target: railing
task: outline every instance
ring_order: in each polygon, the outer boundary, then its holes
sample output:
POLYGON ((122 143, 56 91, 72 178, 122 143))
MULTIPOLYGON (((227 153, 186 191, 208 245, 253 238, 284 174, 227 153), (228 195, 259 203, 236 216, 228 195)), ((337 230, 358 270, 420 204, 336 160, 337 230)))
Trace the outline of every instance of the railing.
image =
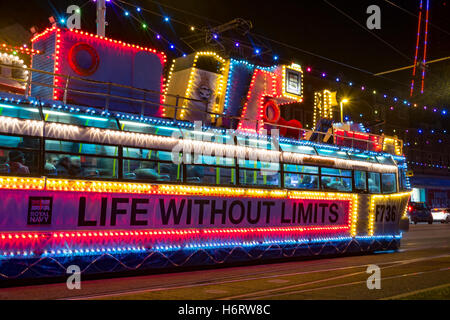
MULTIPOLYGON (((32 86, 49 88, 54 90, 58 90, 62 92, 62 102, 67 105, 69 93, 74 93, 82 95, 98 97, 102 98, 104 102, 103 106, 97 106, 89 105, 89 107, 102 111, 110 111, 111 103, 113 99, 129 103, 137 103, 141 104, 141 110, 139 115, 143 116, 148 107, 158 109, 161 107, 168 109, 173 108, 173 116, 171 119, 178 122, 177 115, 179 110, 187 110, 202 113, 217 121, 226 119, 237 124, 240 121, 247 121, 255 124, 255 130, 258 128, 259 120, 243 118, 238 116, 231 116, 208 111, 208 102, 172 94, 164 93, 157 91, 137 88, 125 85, 109 82, 105 82, 87 79, 79 77, 53 73, 35 69, 18 67, 4 64, 0 64, 0 67, 23 69, 29 71, 29 76, 27 80, 19 79, 12 79, 25 84, 25 96, 29 97, 32 86), (64 86, 32 81, 32 73, 43 74, 59 78, 65 79, 64 86), (98 85, 103 86, 104 92, 75 89, 70 87, 70 83, 74 81, 79 81, 84 84, 89 85, 98 85), (129 90, 133 93, 144 95, 144 99, 123 96, 111 93, 113 88, 117 88, 129 90), (195 102, 206 105, 204 109, 193 106, 187 107, 187 102, 195 102), (169 98, 175 101, 175 104, 168 104, 164 102, 169 98), (145 97, 156 97, 157 102, 145 99, 145 97)), ((384 152, 399 155, 403 154, 403 144, 402 140, 396 138, 377 135, 369 133, 353 132, 340 129, 327 132, 316 131, 308 129, 269 123, 264 123, 264 128, 269 129, 285 129, 289 130, 289 137, 298 140, 305 140, 357 149, 367 151, 384 152), (363 136, 365 138, 355 137, 355 133, 359 136, 363 136)), ((6 77, 0 75, 0 79, 11 79, 6 77)))

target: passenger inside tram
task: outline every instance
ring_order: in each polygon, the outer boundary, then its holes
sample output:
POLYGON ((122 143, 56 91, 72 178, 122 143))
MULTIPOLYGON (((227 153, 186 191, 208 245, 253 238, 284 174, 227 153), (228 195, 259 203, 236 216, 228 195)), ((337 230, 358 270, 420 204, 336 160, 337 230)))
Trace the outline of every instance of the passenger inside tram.
POLYGON ((9 152, 9 161, 8 166, 9 164, 9 172, 13 174, 30 174, 29 167, 25 165, 25 154, 22 152, 17 150, 13 150, 9 152))
POLYGON ((345 179, 338 177, 322 177, 322 188, 324 189, 342 191, 351 191, 351 187, 348 182, 347 179, 345 179))
POLYGON ((52 155, 47 155, 46 158, 46 162, 44 166, 44 171, 46 175, 56 176, 57 175, 57 171, 56 166, 58 163, 58 159, 56 156, 52 155))
POLYGON ((305 175, 302 180, 300 186, 301 188, 310 189, 316 189, 318 185, 318 180, 317 176, 307 175, 305 175))
POLYGON ((58 162, 56 165, 56 171, 58 176, 80 177, 81 173, 81 163, 75 159, 73 159, 77 157, 63 156, 58 160, 58 162))

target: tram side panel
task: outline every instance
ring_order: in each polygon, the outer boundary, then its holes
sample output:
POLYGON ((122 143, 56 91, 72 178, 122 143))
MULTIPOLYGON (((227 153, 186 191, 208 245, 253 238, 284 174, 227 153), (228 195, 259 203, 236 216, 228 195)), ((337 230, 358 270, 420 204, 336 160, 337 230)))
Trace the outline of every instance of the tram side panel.
MULTIPOLYGON (((222 188, 206 188, 198 187, 197 194, 187 194, 183 186, 133 185, 135 189, 118 190, 127 184, 60 180, 47 180, 45 188, 43 179, 3 178, 0 202, 0 275, 2 280, 64 275, 66 267, 72 264, 80 265, 84 273, 98 273, 116 271, 155 269, 189 266, 197 266, 270 259, 317 255, 342 254, 354 252, 395 249, 399 246, 399 237, 395 226, 388 235, 388 227, 384 225, 383 234, 378 234, 379 226, 375 225, 377 234, 372 237, 355 233, 358 223, 371 215, 361 206, 357 206, 358 195, 315 192, 295 192, 291 194, 281 193, 277 196, 261 194, 262 190, 226 191, 222 188), (33 186, 44 190, 32 190, 33 186)), ((388 200, 390 206, 395 202, 388 200)))

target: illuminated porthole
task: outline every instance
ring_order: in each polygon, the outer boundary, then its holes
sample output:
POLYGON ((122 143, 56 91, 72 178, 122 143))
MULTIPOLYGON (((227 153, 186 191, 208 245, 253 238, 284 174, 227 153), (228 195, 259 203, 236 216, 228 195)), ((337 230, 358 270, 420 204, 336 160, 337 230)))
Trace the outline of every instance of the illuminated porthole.
POLYGON ((68 57, 70 66, 78 75, 85 76, 89 76, 93 74, 97 71, 99 64, 99 57, 97 51, 93 47, 88 44, 84 43, 75 44, 70 50, 68 57))
POLYGON ((269 100, 264 104, 263 111, 263 119, 265 122, 276 123, 279 121, 281 113, 279 108, 277 104, 273 100, 269 100))

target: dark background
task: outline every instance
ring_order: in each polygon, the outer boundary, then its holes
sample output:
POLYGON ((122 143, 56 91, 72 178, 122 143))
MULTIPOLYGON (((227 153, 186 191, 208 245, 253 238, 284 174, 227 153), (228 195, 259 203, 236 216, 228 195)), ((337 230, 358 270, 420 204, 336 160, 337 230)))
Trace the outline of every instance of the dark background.
MULTIPOLYGON (((159 6, 156 1, 142 0, 126 0, 130 3, 141 6, 154 12, 170 16, 172 20, 169 24, 156 15, 142 11, 140 15, 131 7, 119 2, 107 4, 107 36, 138 43, 167 50, 167 43, 156 40, 152 32, 143 30, 131 17, 124 17, 123 12, 118 5, 122 6, 141 19, 146 21, 147 25, 168 39, 184 52, 188 53, 192 50, 179 39, 192 33, 188 27, 174 21, 174 20, 198 27, 207 26, 211 27, 238 17, 251 20, 253 24, 253 32, 369 72, 375 73, 409 65, 413 63, 418 19, 383 0, 329 0, 329 2, 359 22, 365 28, 362 28, 323 1, 315 0, 256 1, 248 0, 162 0, 159 6), (407 57, 404 57, 370 34, 365 27, 368 15, 365 10, 372 4, 377 4, 381 9, 381 30, 371 31, 395 47, 407 57), (172 7, 210 19, 209 21, 171 8, 172 7)), ((67 6, 71 4, 82 6, 82 28, 95 33, 95 3, 91 0, 18 0, 16 1, 2 1, 0 13, 0 28, 17 22, 28 29, 32 26, 37 26, 40 31, 49 25, 47 18, 51 15, 64 18, 67 6)), ((276 44, 264 41, 274 51, 262 56, 263 63, 272 64, 272 54, 279 55, 281 63, 295 61, 304 66, 310 65, 316 70, 335 74, 355 81, 373 83, 381 89, 386 90, 393 86, 405 89, 403 93, 407 97, 411 74, 411 70, 391 74, 385 77, 398 81, 394 82, 385 79, 378 81, 365 73, 276 44)), ((430 26, 428 37, 428 60, 450 55, 450 3, 446 0, 430 0, 430 22, 437 27, 430 26)), ((392 0, 391 2, 417 15, 420 0, 392 0)), ((429 78, 439 75, 439 70, 444 63, 430 65, 429 78)), ((256 37, 243 37, 246 41, 253 42, 257 47, 260 42, 256 37)), ((177 51, 174 57, 182 54, 177 51)))

